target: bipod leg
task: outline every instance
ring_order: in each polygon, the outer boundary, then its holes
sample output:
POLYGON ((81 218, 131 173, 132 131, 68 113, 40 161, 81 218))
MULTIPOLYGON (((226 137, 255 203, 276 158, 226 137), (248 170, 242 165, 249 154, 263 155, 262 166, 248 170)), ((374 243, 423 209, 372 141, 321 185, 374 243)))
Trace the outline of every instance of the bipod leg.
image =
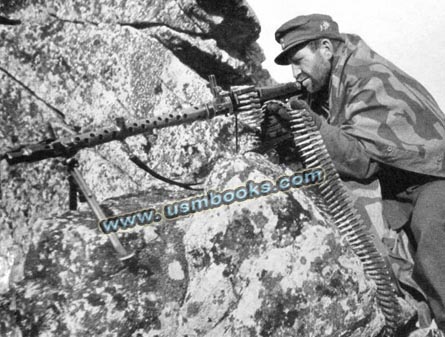
POLYGON ((77 185, 72 175, 70 174, 68 175, 69 191, 69 209, 72 210, 77 210, 78 203, 78 194, 77 185))
MULTIPOLYGON (((85 199, 95 215, 98 221, 104 220, 107 218, 94 195, 87 185, 84 179, 77 168, 78 164, 77 160, 73 158, 68 158, 66 162, 70 176, 77 186, 77 192, 85 197, 85 199)), ((134 252, 128 252, 122 245, 119 239, 115 233, 107 234, 110 241, 113 247, 117 253, 120 260, 125 260, 131 258, 134 254, 134 252)))

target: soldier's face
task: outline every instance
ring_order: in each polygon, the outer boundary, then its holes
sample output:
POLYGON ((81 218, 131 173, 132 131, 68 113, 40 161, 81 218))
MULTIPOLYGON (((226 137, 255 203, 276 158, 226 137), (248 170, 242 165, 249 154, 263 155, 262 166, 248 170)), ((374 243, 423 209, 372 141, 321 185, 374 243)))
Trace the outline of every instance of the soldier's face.
POLYGON ((292 67, 293 75, 297 81, 300 81, 309 93, 314 93, 318 91, 328 84, 331 70, 331 64, 330 60, 333 54, 326 53, 322 46, 315 51, 312 51, 310 47, 307 45, 302 48, 299 48, 290 52, 289 57, 289 61, 292 67))

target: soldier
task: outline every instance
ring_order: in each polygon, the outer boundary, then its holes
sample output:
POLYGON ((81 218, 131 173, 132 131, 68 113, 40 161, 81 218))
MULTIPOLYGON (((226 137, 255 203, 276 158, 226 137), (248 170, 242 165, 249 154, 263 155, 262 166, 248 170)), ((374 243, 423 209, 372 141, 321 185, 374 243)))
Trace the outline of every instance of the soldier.
POLYGON ((444 163, 445 147, 445 117, 433 98, 421 84, 372 50, 359 36, 339 33, 338 26, 328 15, 313 14, 294 18, 281 26, 275 33, 276 40, 281 44, 283 50, 274 61, 280 65, 291 65, 294 76, 308 91, 314 104, 309 112, 319 129, 329 153, 342 179, 365 183, 371 179, 379 178, 382 189, 382 193, 388 213, 383 213, 393 229, 404 227, 414 244, 414 268, 412 276, 426 296, 438 327, 445 332, 445 167, 444 163))

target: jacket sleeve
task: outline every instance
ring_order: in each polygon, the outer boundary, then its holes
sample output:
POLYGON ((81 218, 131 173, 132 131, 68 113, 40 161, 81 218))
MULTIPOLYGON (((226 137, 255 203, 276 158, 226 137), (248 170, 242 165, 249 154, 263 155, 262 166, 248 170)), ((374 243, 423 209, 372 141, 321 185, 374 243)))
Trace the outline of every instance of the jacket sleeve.
POLYGON ((320 132, 323 138, 325 145, 338 172, 342 178, 365 179, 372 177, 377 172, 379 168, 378 162, 374 161, 366 152, 364 147, 360 140, 348 133, 341 127, 330 125, 324 120, 321 121, 320 132))
POLYGON ((398 91, 387 89, 393 85, 390 81, 398 83, 396 78, 385 67, 376 64, 372 66, 367 65, 349 70, 340 85, 339 92, 339 105, 334 109, 340 117, 329 125, 324 118, 320 130, 327 148, 341 177, 348 177, 358 179, 366 179, 372 177, 379 169, 379 163, 383 162, 395 153, 389 153, 395 146, 389 146, 397 143, 393 130, 400 130, 401 115, 406 108, 407 103, 400 97, 394 97, 388 93, 398 91))

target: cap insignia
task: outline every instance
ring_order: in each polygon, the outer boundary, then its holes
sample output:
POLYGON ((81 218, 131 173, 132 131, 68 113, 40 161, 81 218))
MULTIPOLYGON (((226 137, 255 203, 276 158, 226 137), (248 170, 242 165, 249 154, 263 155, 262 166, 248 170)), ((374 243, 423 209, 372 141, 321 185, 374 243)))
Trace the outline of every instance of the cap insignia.
POLYGON ((330 25, 331 24, 327 21, 322 21, 322 23, 320 25, 320 31, 325 31, 329 29, 330 25))

